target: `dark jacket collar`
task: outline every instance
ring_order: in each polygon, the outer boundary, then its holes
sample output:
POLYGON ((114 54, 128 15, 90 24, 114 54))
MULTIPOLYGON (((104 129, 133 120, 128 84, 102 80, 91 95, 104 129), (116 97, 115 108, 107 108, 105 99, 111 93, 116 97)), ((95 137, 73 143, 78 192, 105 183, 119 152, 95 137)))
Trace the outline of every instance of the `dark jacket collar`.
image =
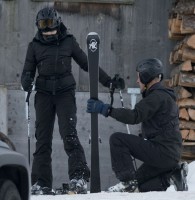
POLYGON ((176 95, 175 97, 174 91, 173 89, 164 87, 162 84, 162 82, 157 82, 159 83, 156 83, 149 88, 149 89, 144 91, 142 94, 143 98, 147 96, 155 90, 161 90, 165 92, 171 96, 175 101, 176 99, 176 95))

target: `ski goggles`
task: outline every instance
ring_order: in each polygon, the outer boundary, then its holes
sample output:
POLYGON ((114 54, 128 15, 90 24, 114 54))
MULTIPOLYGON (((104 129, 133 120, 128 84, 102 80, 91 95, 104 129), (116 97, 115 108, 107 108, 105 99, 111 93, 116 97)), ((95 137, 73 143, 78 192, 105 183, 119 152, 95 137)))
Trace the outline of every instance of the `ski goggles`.
POLYGON ((57 27, 58 25, 58 21, 53 19, 42 19, 38 21, 37 24, 38 28, 41 29, 51 28, 52 29, 57 27))

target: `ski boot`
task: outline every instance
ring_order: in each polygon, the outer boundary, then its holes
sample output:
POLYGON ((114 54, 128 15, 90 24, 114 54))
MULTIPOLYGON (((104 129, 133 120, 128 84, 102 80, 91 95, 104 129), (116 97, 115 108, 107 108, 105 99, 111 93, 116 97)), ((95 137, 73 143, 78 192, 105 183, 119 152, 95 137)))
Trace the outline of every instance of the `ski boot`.
POLYGON ((73 179, 70 181, 68 194, 87 194, 87 181, 81 178, 82 179, 73 179))
POLYGON ((174 185, 175 190, 178 191, 188 191, 187 178, 188 170, 188 166, 187 162, 183 162, 181 163, 180 163, 176 169, 172 172, 170 179, 170 184, 173 185, 174 185))
POLYGON ((108 192, 127 192, 131 193, 135 191, 138 185, 137 181, 135 180, 130 180, 132 181, 120 182, 117 184, 109 188, 108 187, 108 192))
POLYGON ((31 187, 31 194, 34 195, 55 195, 55 191, 51 188, 47 187, 44 187, 40 186, 37 182, 31 187))

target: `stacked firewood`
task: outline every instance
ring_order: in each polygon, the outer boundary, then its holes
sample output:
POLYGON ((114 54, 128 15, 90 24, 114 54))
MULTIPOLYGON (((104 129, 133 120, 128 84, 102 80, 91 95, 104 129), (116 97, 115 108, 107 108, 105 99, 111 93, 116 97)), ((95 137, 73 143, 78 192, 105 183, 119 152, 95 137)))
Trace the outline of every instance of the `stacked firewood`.
POLYGON ((169 16, 169 38, 172 39, 176 39, 176 40, 184 38, 186 34, 191 34, 195 33, 195 1, 193 0, 176 0, 174 4, 173 3, 173 8, 169 16))
POLYGON ((169 79, 168 84, 170 87, 174 88, 177 98, 177 102, 179 109, 180 128, 183 140, 183 154, 182 156, 184 160, 191 160, 195 159, 195 0, 177 0, 174 4, 171 12, 169 17, 168 28, 169 28, 168 32, 169 38, 173 40, 177 40, 176 44, 170 55, 169 61, 172 66, 171 75, 171 79, 169 79))

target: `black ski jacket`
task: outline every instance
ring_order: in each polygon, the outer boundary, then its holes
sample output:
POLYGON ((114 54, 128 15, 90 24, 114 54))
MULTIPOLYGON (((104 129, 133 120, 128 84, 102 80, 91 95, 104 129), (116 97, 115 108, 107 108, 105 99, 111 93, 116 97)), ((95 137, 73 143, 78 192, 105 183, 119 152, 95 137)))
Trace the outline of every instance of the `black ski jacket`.
POLYGON ((172 89, 168 89, 162 86, 161 83, 158 83, 153 85, 150 89, 146 91, 144 96, 142 100, 136 104, 134 109, 112 108, 110 116, 123 123, 128 124, 137 124, 142 122, 142 133, 145 138, 153 142, 154 144, 159 145, 159 147, 163 153, 171 157, 176 160, 179 160, 181 155, 182 141, 181 134, 179 130, 179 123, 178 108, 176 102, 175 103, 176 98, 172 89))
MULTIPOLYGON (((67 34, 67 29, 62 22, 60 28, 60 33, 57 40, 51 41, 44 41, 42 34, 38 31, 32 42, 29 43, 22 75, 21 80, 22 85, 26 77, 26 74, 30 73, 31 78, 34 79, 37 68, 38 76, 36 80, 35 87, 37 91, 45 92, 54 94, 61 93, 70 89, 75 88, 76 83, 74 78, 72 74, 72 67, 71 62, 73 58, 78 65, 85 71, 88 72, 88 65, 87 56, 79 46, 75 38, 72 34, 67 34)), ((111 79, 100 67, 99 72, 99 80, 104 86, 109 87, 108 83, 111 79)))

